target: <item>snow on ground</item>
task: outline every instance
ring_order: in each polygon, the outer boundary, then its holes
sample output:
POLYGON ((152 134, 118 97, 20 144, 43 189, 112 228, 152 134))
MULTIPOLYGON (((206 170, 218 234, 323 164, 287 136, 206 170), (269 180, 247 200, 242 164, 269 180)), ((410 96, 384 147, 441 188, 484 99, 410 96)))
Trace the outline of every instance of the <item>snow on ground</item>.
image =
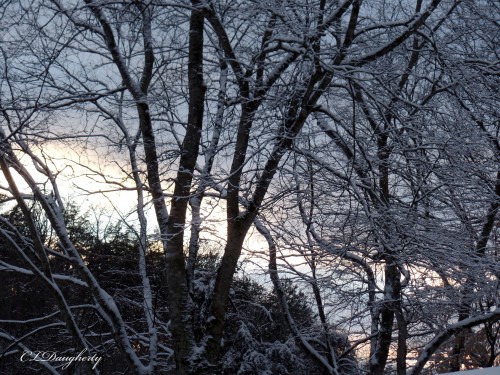
POLYGON ((500 367, 495 367, 493 368, 480 369, 474 370, 457 372, 442 374, 443 375, 450 375, 454 374, 467 375, 500 375, 500 367))

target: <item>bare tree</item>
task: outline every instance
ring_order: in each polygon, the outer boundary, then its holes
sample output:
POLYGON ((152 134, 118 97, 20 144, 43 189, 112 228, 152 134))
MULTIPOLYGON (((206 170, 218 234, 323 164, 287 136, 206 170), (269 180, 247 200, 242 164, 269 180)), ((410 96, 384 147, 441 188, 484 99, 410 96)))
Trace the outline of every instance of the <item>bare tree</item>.
MULTIPOLYGON (((4 16, 13 19, 2 28, 1 95, 2 124, 0 165, 5 178, 5 203, 16 202, 28 229, 26 233, 2 215, 0 236, 18 260, 2 259, 1 270, 35 277, 52 295, 58 310, 57 317, 78 350, 101 354, 105 349, 77 318, 80 310, 90 308, 104 327, 100 334, 115 345, 133 373, 150 374, 166 370, 173 354, 176 374, 222 372, 223 339, 234 276, 250 229, 254 226, 267 241, 269 252, 269 273, 287 325, 299 348, 327 374, 341 374, 356 351, 369 343, 368 373, 383 374, 394 364, 399 375, 408 371, 408 358, 419 356, 411 373, 419 373, 432 354, 455 334, 455 351, 461 351, 463 330, 499 320, 495 302, 482 312, 478 306, 487 299, 496 301, 498 271, 489 241, 498 217, 498 123, 495 109, 497 66, 490 38, 479 48, 458 30, 465 11, 485 12, 480 3, 435 0, 411 2, 315 1, 190 1, 98 1, 70 2, 55 0, 35 2, 8 1, 0 5, 4 16), (57 170, 49 151, 37 148, 63 141, 100 155, 118 170, 112 173, 85 162, 66 160, 107 189, 136 192, 137 202, 131 211, 140 294, 140 331, 128 319, 116 297, 109 294, 68 229, 68 213, 58 183, 65 173, 57 170), (221 259, 213 280, 206 281, 206 297, 199 312, 195 303, 197 258, 203 236, 203 211, 215 201, 225 215, 226 231, 221 259), (292 314, 280 276, 284 266, 309 286, 320 323, 319 343, 306 335, 292 314), (160 313, 152 270, 153 243, 147 239, 153 228, 158 229, 168 313, 160 313), (89 302, 74 301, 60 283, 75 285, 89 302), (460 81, 462 75, 481 81, 484 89, 460 81), (465 65, 454 55, 461 50, 470 51, 465 65), (307 267, 294 263, 290 255, 297 254, 307 267), (147 224, 149 206, 154 213, 154 225, 147 224), (56 272, 53 258, 67 265, 56 272), (438 297, 447 305, 439 314, 438 297), (42 235, 48 224, 50 236, 42 235)), ((1 337, 8 345, 26 351, 25 337, 16 337, 5 330, 1 337)), ((45 362, 49 371, 56 374, 60 368, 45 362)), ((48 329, 52 322, 32 330, 48 329)), ((98 372, 91 364, 85 371, 98 372)))

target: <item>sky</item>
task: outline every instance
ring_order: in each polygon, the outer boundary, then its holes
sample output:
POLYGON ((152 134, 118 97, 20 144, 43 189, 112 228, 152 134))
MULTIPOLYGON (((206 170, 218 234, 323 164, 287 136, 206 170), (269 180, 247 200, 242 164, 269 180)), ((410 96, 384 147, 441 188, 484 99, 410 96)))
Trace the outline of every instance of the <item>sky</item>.
MULTIPOLYGON (((132 227, 137 227, 138 221, 136 212, 137 196, 133 181, 127 177, 129 165, 124 158, 125 153, 114 153, 110 155, 108 150, 81 146, 77 143, 65 141, 50 141, 45 143, 37 151, 37 156, 43 158, 53 174, 57 176, 56 180, 59 191, 64 202, 70 202, 80 207, 80 213, 89 215, 89 220, 94 220, 106 225, 110 222, 122 220, 132 227), (121 189, 120 184, 130 190, 121 189)), ((203 202, 202 209, 202 238, 211 242, 216 247, 222 247, 226 234, 226 218, 224 201, 206 197, 203 202)), ((251 230, 247 236, 244 244, 243 261, 250 253, 261 252, 263 260, 258 259, 253 264, 247 262, 249 267, 258 271, 263 267, 267 270, 267 244, 256 230, 251 230)), ((47 177, 37 172, 35 168, 27 156, 20 155, 20 160, 38 183, 46 183, 47 190, 52 190, 47 181, 47 177)), ((148 222, 148 231, 153 234, 157 229, 155 214, 149 197, 146 197, 146 214, 148 222)), ((22 192, 29 193, 28 186, 17 172, 12 171, 16 183, 22 192)), ((5 177, 0 173, 0 186, 6 187, 5 177)), ((13 205, 4 205, 2 211, 8 210, 13 205)), ((189 226, 184 240, 189 241, 189 226)), ((191 213, 188 212, 188 221, 191 213)))

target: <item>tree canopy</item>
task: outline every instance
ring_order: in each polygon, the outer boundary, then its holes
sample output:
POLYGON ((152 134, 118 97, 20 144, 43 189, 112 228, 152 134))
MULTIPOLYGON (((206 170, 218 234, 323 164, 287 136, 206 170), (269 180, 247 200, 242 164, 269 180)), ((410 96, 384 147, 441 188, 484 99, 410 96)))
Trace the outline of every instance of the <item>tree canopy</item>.
POLYGON ((256 1, 8 0, 0 2, 0 170, 0 277, 4 285, 0 322, 0 365, 23 372, 43 370, 48 373, 215 374, 418 374, 499 365, 499 258, 500 160, 498 4, 491 0, 295 0, 256 1), (68 355, 83 352, 105 358, 98 364, 89 360, 67 371, 62 362, 37 360, 37 351, 68 355), (253 264, 254 276, 241 264, 242 253, 253 264))

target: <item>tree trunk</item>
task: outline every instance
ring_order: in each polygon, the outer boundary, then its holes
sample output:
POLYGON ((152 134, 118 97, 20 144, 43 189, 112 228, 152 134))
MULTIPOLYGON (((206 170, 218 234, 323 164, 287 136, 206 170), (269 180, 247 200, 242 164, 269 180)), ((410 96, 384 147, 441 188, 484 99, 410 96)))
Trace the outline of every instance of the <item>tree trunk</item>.
POLYGON ((243 222, 240 220, 228 220, 228 231, 227 242, 217 275, 210 310, 210 315, 207 322, 209 335, 207 343, 206 356, 211 365, 217 366, 217 362, 221 351, 221 343, 223 334, 225 313, 226 308, 229 298, 229 293, 232 283, 233 277, 242 248, 244 240, 250 226, 247 222, 243 222))
POLYGON ((192 302, 189 295, 188 282, 183 249, 184 245, 184 230, 186 222, 186 216, 195 166, 197 158, 203 122, 205 87, 203 80, 203 33, 204 17, 201 11, 193 8, 190 19, 189 48, 188 62, 189 106, 188 120, 186 132, 183 142, 170 213, 167 226, 166 249, 166 271, 172 334, 174 345, 176 367, 179 375, 190 373, 190 357, 195 344, 192 322, 192 302))
POLYGON ((394 322, 395 314, 397 310, 401 293, 400 278, 400 274, 393 256, 388 256, 386 260, 385 273, 384 301, 380 310, 381 314, 379 330, 374 351, 371 355, 370 362, 370 375, 383 375, 385 367, 387 361, 392 340, 392 330, 394 322))

